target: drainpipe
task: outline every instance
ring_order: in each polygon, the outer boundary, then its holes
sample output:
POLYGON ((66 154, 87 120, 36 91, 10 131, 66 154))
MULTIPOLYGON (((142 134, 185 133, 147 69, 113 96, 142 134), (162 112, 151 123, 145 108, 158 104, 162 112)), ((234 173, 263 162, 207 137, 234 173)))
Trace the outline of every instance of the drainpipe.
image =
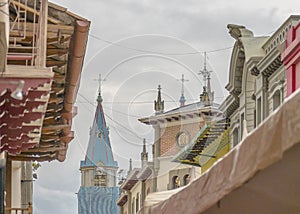
POLYGON ((68 64, 68 69, 66 77, 64 108, 62 116, 65 124, 68 124, 68 127, 64 129, 64 135, 61 139, 63 143, 64 142, 66 149, 57 152, 57 160, 61 161, 61 162, 65 160, 66 156, 66 152, 67 146, 70 141, 72 139, 73 132, 71 131, 72 119, 73 115, 76 113, 76 109, 73 104, 74 104, 79 86, 80 80, 86 49, 88 37, 90 22, 82 20, 78 20, 75 24, 75 29, 72 42, 70 46, 70 50, 72 50, 68 64), (66 140, 62 139, 64 137, 70 140, 66 140))

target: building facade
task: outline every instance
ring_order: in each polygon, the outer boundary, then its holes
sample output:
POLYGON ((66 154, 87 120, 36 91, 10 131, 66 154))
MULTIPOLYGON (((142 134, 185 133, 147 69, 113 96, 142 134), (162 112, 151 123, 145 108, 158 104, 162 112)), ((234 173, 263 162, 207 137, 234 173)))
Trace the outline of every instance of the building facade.
POLYGON ((298 75, 300 70, 299 63, 300 43, 299 16, 290 16, 273 35, 267 38, 254 38, 252 32, 241 26, 229 25, 230 32, 237 41, 234 48, 231 60, 230 75, 230 83, 225 87, 231 92, 221 107, 232 120, 231 126, 237 126, 231 133, 232 137, 231 142, 232 147, 239 143, 240 137, 243 141, 228 153, 225 157, 212 167, 209 171, 189 185, 184 191, 177 192, 173 197, 164 198, 154 203, 148 205, 145 209, 145 213, 230 213, 299 213, 299 189, 295 188, 299 180, 299 153, 300 149, 299 140, 299 103, 300 97, 298 75), (261 115, 261 121, 254 117, 261 115), (247 134, 247 128, 254 130, 247 134), (249 100, 248 90, 253 101, 249 100), (281 103, 287 95, 288 99, 281 103), (258 63, 253 63, 256 57, 258 63), (240 44, 240 51, 236 46, 240 44), (234 130, 238 130, 236 134, 234 130))
POLYGON ((148 162, 148 153, 146 150, 146 143, 144 138, 143 143, 143 148, 141 154, 141 167, 132 169, 132 162, 130 158, 130 165, 127 178, 123 181, 120 187, 121 193, 117 202, 117 204, 120 208, 120 213, 123 214, 140 213, 143 206, 144 206, 144 202, 147 195, 148 195, 152 192, 153 184, 152 185, 153 177, 153 162, 148 162))
POLYGON ((300 87, 300 73, 299 75, 300 69, 300 53, 299 55, 300 49, 300 20, 296 25, 291 27, 291 28, 288 32, 286 38, 286 48, 283 53, 282 52, 281 58, 286 68, 286 77, 287 81, 286 86, 287 84, 286 95, 288 96, 300 87))
POLYGON ((90 137, 86 154, 85 160, 81 161, 80 165, 81 177, 81 185, 78 194, 78 214, 88 214, 93 213, 98 214, 109 213, 114 214, 119 213, 119 210, 116 201, 119 195, 119 187, 117 187, 117 176, 118 164, 114 159, 111 145, 109 137, 109 130, 106 124, 102 103, 102 99, 100 91, 97 100, 97 106, 94 119, 93 124, 90 130, 90 137))
POLYGON ((281 54, 285 48, 285 42, 287 37, 287 33, 292 27, 298 23, 300 16, 291 16, 270 36, 261 36, 263 37, 254 36, 253 32, 247 29, 243 26, 228 24, 229 34, 234 38, 235 42, 231 56, 229 74, 229 82, 225 88, 229 91, 229 95, 222 104, 220 108, 230 120, 230 125, 231 147, 233 147, 241 141, 245 123, 249 133, 256 127, 275 110, 283 101, 287 93, 286 88, 286 69, 281 58, 281 54))

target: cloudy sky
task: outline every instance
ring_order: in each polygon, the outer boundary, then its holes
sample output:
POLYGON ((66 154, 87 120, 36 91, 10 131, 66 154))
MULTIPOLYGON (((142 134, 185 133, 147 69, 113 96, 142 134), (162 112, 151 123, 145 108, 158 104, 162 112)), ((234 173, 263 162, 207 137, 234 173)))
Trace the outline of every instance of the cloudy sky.
POLYGON ((53 2, 91 21, 90 37, 76 105, 79 113, 74 120, 73 128, 77 137, 70 143, 66 161, 62 163, 55 161, 48 163, 43 163, 38 172, 38 180, 34 182, 34 205, 35 213, 50 214, 72 214, 77 213, 77 194, 80 184, 80 177, 79 164, 84 158, 89 136, 89 131, 94 115, 98 85, 97 78, 100 73, 103 78, 102 91, 104 110, 107 115, 106 120, 110 128, 110 136, 115 158, 119 163, 120 168, 128 169, 128 160, 130 156, 133 160, 134 167, 139 167, 139 161, 142 139, 146 137, 148 148, 151 154, 152 137, 153 133, 151 127, 139 123, 136 119, 153 114, 153 101, 156 97, 158 84, 162 85, 162 92, 166 110, 177 107, 181 89, 180 78, 183 73, 188 80, 184 87, 187 103, 198 101, 203 85, 202 77, 197 74, 203 67, 203 52, 207 51, 208 59, 208 69, 212 71, 212 85, 215 92, 216 102, 221 102, 227 94, 223 87, 227 84, 229 61, 234 40, 230 36, 226 27, 228 23, 244 25, 258 36, 270 35, 292 14, 299 14, 300 2, 295 0, 276 1, 206 0, 167 1, 151 0, 118 0, 102 1, 96 0, 78 1, 54 0, 53 2))

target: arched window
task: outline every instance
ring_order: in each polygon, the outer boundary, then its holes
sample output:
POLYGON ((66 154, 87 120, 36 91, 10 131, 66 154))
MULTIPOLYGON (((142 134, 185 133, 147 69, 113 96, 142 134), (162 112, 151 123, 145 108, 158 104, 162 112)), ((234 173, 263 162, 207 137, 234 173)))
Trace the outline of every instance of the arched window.
POLYGON ((238 128, 235 128, 232 135, 233 135, 233 146, 236 146, 238 143, 238 128))
POLYGON ((132 209, 131 209, 133 214, 136 213, 135 210, 135 198, 133 198, 132 203, 132 209))
POLYGON ((273 98, 273 111, 281 104, 280 99, 280 91, 278 90, 274 93, 273 98))
POLYGON ((183 178, 183 182, 185 186, 186 185, 190 182, 190 175, 189 174, 185 174, 183 178))
POLYGON ((139 210, 139 193, 137 193, 136 198, 136 214, 139 210))
POLYGON ((172 187, 173 189, 181 187, 180 186, 180 180, 178 176, 173 176, 172 181, 172 187))

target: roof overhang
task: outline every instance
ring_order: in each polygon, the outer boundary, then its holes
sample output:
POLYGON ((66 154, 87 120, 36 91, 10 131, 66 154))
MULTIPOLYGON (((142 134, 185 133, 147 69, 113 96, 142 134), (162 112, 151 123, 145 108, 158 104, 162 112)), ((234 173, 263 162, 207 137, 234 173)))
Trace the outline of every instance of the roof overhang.
POLYGON ((122 190, 126 190, 127 191, 131 190, 134 186, 139 180, 137 176, 137 174, 138 174, 140 170, 138 169, 133 169, 130 173, 128 177, 126 179, 122 184, 120 187, 122 190))
POLYGON ((128 199, 128 195, 123 193, 122 193, 120 197, 119 198, 116 203, 117 203, 118 206, 122 207, 127 203, 128 199))
MULTIPOLYGON (((42 121, 40 125, 39 136, 38 143, 32 148, 22 150, 20 154, 8 157, 14 160, 31 161, 29 160, 48 161, 55 160, 64 161, 66 157, 69 142, 74 138, 74 133, 71 129, 73 117, 77 114, 77 109, 74 104, 79 86, 82 69, 86 48, 90 23, 89 21, 70 12, 64 8, 53 4, 49 4, 47 17, 48 21, 46 43, 47 41, 46 60, 46 67, 52 68, 53 72, 51 77, 52 83, 50 87, 45 107, 42 121)), ((9 75, 10 66, 17 65, 26 65, 27 69, 31 69, 31 72, 26 73, 27 77, 25 85, 33 79, 32 75, 40 75, 41 79, 47 77, 47 74, 43 73, 44 69, 31 62, 35 58, 27 59, 20 57, 15 57, 15 55, 25 56, 29 54, 27 50, 31 51, 27 46, 33 44, 34 36, 36 33, 34 29, 37 29, 37 24, 30 19, 34 14, 40 16, 40 10, 33 8, 33 1, 27 4, 16 1, 11 1, 10 4, 17 4, 18 8, 27 11, 26 28, 26 34, 22 37, 18 36, 16 31, 12 31, 10 35, 10 43, 14 42, 15 46, 9 48, 7 58, 7 69, 3 75, 9 75)), ((11 6, 10 16, 13 18, 17 15, 11 6)), ((25 78, 20 72, 15 78, 25 78)), ((39 95, 39 90, 34 90, 35 96, 39 95)), ((26 103, 25 108, 30 108, 31 103, 26 103)), ((36 102, 41 100, 34 100, 36 102)))
POLYGON ((206 107, 202 107, 198 109, 196 109, 174 113, 156 115, 145 118, 143 118, 139 119, 139 121, 148 125, 153 125, 161 123, 176 121, 180 121, 189 120, 195 118, 203 118, 204 120, 208 117, 215 116, 219 116, 223 113, 216 107, 212 106, 208 106, 206 107))

